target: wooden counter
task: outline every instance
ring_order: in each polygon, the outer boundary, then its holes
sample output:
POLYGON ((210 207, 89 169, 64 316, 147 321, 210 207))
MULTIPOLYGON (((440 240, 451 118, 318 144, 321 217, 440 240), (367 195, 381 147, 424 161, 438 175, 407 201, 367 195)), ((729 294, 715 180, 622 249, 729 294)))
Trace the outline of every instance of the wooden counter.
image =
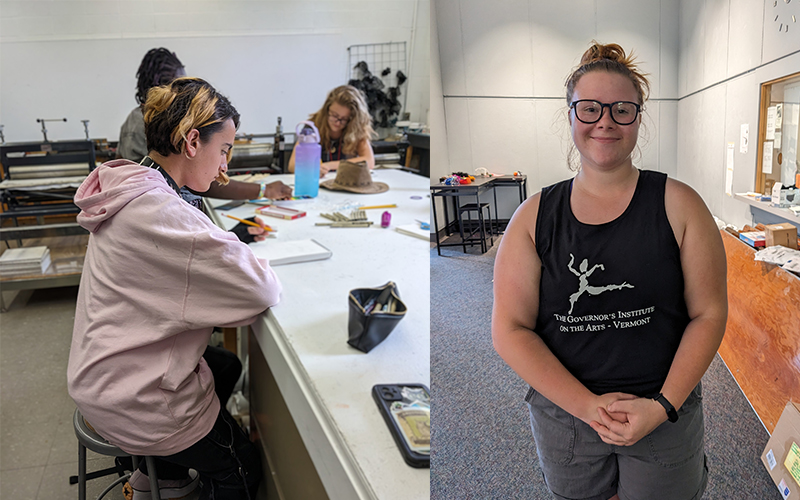
POLYGON ((725 336, 719 350, 720 355, 767 430, 771 434, 788 400, 800 401, 800 278, 778 266, 754 260, 755 250, 723 230, 722 235, 727 258, 728 318, 725 336))

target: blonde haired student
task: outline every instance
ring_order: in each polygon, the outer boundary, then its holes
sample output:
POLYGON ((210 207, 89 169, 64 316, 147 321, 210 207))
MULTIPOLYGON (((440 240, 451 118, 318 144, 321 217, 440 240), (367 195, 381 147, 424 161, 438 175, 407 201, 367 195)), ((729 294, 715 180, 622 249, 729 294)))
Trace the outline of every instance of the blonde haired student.
MULTIPOLYGON (((370 169, 374 168, 375 162, 370 140, 374 134, 368 107, 362 93, 354 87, 349 85, 342 85, 330 91, 322 107, 308 118, 313 121, 320 133, 322 155, 320 172, 321 176, 332 170, 336 170, 340 160, 348 160, 352 162, 365 161, 370 169)), ((294 172, 295 162, 295 151, 293 150, 288 166, 288 172, 294 172)))

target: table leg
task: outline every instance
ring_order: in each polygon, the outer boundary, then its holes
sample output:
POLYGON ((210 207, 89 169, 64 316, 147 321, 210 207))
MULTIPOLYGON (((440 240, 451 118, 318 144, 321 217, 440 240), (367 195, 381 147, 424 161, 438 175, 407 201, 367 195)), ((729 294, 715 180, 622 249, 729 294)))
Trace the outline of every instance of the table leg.
MULTIPOLYGON (((439 256, 441 256, 440 243, 438 228, 438 220, 436 214, 436 210, 435 201, 436 197, 432 195, 433 205, 433 211, 434 227, 436 240, 437 252, 439 256)), ((446 205, 446 201, 447 200, 443 199, 443 205, 447 206, 446 205)))

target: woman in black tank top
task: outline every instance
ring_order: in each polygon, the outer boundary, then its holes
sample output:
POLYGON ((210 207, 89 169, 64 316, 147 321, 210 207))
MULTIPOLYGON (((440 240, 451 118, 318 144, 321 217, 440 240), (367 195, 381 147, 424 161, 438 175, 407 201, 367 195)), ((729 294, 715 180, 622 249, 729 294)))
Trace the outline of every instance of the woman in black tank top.
POLYGON ((593 44, 567 82, 567 102, 573 145, 569 160, 576 177, 545 188, 516 211, 499 246, 495 267, 492 333, 496 351, 531 387, 528 394, 534 438, 547 485, 558 498, 618 498, 618 489, 626 492, 625 498, 700 499, 708 481, 703 448, 702 410, 699 383, 722 341, 727 315, 725 254, 717 227, 701 198, 689 187, 658 172, 638 170, 631 161, 650 84, 620 46, 593 44))

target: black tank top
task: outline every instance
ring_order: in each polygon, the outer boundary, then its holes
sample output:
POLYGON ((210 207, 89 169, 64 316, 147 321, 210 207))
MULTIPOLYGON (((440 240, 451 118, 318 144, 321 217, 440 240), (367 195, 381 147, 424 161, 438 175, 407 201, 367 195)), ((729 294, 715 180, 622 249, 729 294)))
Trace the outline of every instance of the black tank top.
POLYGON ((597 394, 619 391, 646 397, 660 392, 689 319, 684 297, 684 285, 679 248, 666 214, 665 203, 666 174, 641 170, 633 197, 623 214, 611 222, 595 225, 580 223, 573 214, 570 205, 571 179, 542 189, 536 228, 536 246, 542 265, 539 312, 535 331, 566 368, 591 391, 597 394))
POLYGON ((345 155, 342 150, 342 145, 340 139, 331 139, 329 142, 329 148, 322 147, 321 160, 324 164, 324 162, 335 161, 348 159, 355 157, 352 155, 345 155))

